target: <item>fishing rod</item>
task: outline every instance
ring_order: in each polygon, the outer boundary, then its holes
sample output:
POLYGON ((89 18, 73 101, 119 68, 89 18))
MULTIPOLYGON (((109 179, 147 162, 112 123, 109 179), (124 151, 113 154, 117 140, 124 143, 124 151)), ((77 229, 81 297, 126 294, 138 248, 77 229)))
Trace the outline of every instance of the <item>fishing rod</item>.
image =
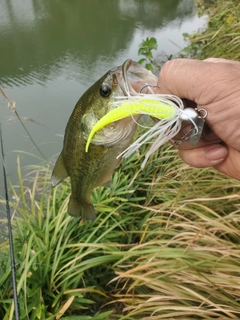
POLYGON ((5 199, 7 217, 8 227, 8 234, 10 251, 11 269, 12 274, 13 294, 14 298, 15 318, 16 320, 20 320, 19 309, 18 297, 17 290, 16 274, 15 261, 14 253, 13 240, 12 230, 11 221, 11 213, 10 209, 8 192, 7 179, 4 154, 3 142, 3 138, 1 126, 1 121, 0 123, 0 133, 1 153, 2 159, 3 177, 4 181, 5 199))

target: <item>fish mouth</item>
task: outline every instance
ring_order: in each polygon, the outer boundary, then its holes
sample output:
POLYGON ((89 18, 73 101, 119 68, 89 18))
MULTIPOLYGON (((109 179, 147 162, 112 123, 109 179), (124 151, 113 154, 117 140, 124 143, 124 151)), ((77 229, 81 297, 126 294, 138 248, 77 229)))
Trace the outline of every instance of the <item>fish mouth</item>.
MULTIPOLYGON (((158 78, 148 70, 136 62, 131 59, 128 59, 123 63, 122 68, 122 76, 120 79, 119 84, 125 96, 134 95, 138 95, 144 87, 156 87, 158 78)), ((147 93, 149 92, 144 92, 147 93)))

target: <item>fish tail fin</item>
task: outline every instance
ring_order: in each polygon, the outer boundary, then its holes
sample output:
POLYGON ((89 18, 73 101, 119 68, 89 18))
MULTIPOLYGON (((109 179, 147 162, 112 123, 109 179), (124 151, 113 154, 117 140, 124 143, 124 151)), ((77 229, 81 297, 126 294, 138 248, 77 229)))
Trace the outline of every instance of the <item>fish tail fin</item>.
POLYGON ((82 203, 77 202, 71 195, 68 205, 68 213, 72 216, 78 218, 76 217, 81 217, 85 220, 92 221, 96 218, 96 213, 92 204, 93 203, 87 202, 80 202, 82 203))

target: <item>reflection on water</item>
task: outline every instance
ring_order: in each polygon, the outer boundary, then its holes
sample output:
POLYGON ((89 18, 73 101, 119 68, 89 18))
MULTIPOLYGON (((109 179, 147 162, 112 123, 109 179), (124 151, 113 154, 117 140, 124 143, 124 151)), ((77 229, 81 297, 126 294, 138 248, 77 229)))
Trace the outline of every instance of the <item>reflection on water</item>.
POLYGON ((99 59, 103 60, 114 61, 121 51, 129 47, 137 29, 143 31, 147 29, 150 33, 159 30, 177 18, 181 21, 193 15, 193 1, 168 0, 163 1, 155 0, 142 1, 136 0, 107 0, 103 1, 95 0, 86 1, 82 0, 64 1, 37 1, 27 0, 23 2, 19 0, 2 0, 0 18, 0 34, 1 38, 0 51, 1 57, 0 62, 1 82, 6 85, 17 85, 30 84, 35 82, 43 84, 49 79, 53 79, 59 76, 59 70, 71 61, 73 65, 70 70, 77 68, 79 72, 87 67, 91 73, 99 59))
MULTIPOLYGON (((76 102, 86 88, 110 68, 122 64, 124 60, 131 58, 138 61, 137 53, 140 42, 148 36, 153 36, 157 38, 159 46, 159 52, 163 51, 167 54, 176 54, 183 45, 182 32, 190 32, 203 26, 204 20, 197 17, 194 11, 194 0, 150 0, 146 1, 132 0, 70 0, 43 1, 24 0, 0 0, 0 84, 9 98, 16 101, 17 109, 20 115, 33 119, 44 126, 28 122, 25 123, 45 155, 50 158, 61 150, 62 139, 59 135, 64 133, 64 128, 76 102)), ((21 150, 37 154, 28 138, 19 123, 7 122, 8 118, 12 116, 4 101, 0 96, 1 120, 3 124, 4 143, 8 170, 11 181, 16 181, 16 154, 12 150, 21 150)), ((22 164, 27 165, 39 161, 22 155, 22 164)))

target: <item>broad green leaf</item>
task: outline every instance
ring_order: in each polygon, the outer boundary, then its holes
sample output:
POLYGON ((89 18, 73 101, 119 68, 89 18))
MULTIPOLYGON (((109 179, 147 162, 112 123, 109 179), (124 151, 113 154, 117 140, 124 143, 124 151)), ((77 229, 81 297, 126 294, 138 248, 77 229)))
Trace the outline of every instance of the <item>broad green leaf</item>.
POLYGON ((151 64, 149 62, 147 65, 146 63, 146 68, 152 72, 153 72, 153 68, 151 64))
POLYGON ((143 58, 138 61, 139 64, 143 64, 146 60, 147 59, 143 58))

